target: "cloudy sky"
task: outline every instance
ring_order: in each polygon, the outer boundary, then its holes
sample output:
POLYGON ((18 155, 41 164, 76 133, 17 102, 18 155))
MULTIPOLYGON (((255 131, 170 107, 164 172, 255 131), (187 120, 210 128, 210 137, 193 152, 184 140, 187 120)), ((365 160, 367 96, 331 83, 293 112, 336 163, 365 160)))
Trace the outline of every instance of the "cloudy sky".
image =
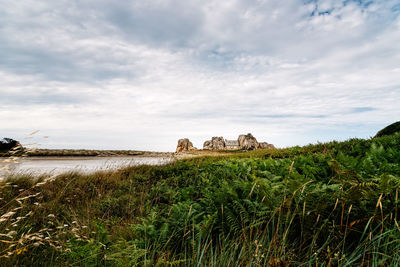
POLYGON ((189 137, 197 147, 212 136, 222 136, 234 140, 239 134, 251 132, 261 141, 266 141, 280 147, 356 137, 371 137, 381 128, 400 119, 400 2, 396 0, 284 0, 136 0, 56 0, 0 0, 0 137, 10 137, 21 140, 32 131, 41 130, 35 136, 42 147, 56 148, 132 149, 164 151, 174 151, 178 138, 189 137))

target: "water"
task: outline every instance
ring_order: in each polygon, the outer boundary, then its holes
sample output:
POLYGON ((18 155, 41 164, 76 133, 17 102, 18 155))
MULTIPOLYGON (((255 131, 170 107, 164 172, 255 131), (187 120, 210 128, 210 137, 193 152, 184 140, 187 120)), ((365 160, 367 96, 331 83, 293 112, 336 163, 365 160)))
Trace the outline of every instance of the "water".
POLYGON ((71 171, 77 171, 87 173, 103 170, 117 169, 121 167, 143 165, 143 164, 152 165, 161 165, 173 161, 173 158, 165 157, 140 157, 137 156, 133 157, 56 157, 31 157, 18 159, 17 163, 4 163, 0 157, 0 176, 4 176, 7 172, 5 169, 1 170, 1 168, 7 165, 10 173, 20 173, 43 174, 58 174, 71 171))

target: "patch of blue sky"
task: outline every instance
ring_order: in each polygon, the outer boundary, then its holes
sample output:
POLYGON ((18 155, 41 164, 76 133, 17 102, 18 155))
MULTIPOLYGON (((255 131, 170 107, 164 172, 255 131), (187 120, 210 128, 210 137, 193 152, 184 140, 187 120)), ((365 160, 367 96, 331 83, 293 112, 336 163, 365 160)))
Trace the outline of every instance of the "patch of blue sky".
POLYGON ((241 55, 246 54, 245 52, 235 51, 232 50, 228 51, 222 51, 218 46, 213 49, 203 51, 197 56, 196 60, 201 63, 205 64, 210 68, 216 70, 224 71, 229 70, 234 71, 237 66, 237 60, 241 55))
POLYGON ((269 118, 273 119, 288 118, 324 118, 329 117, 329 115, 321 114, 314 115, 308 114, 257 114, 255 115, 250 115, 250 117, 257 118, 269 118))
POLYGON ((350 111, 350 113, 360 113, 372 111, 376 110, 376 108, 370 107, 354 107, 356 108, 352 108, 350 111))
POLYGON ((345 0, 347 1, 343 1, 343 5, 345 6, 351 3, 356 3, 361 6, 363 7, 367 7, 372 4, 374 3, 374 1, 368 0, 367 1, 361 0, 345 0))
POLYGON ((396 13, 400 13, 400 3, 395 5, 391 8, 392 11, 396 13))

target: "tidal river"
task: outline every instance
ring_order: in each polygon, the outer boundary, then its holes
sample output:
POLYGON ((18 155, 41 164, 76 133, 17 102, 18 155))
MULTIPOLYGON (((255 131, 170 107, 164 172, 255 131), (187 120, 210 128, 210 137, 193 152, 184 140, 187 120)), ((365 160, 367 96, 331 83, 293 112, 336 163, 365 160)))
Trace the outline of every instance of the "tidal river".
POLYGON ((5 175, 8 173, 29 173, 37 175, 40 174, 59 174, 64 172, 75 171, 86 173, 103 170, 110 170, 128 166, 147 165, 162 165, 173 161, 173 158, 169 157, 145 157, 136 156, 132 157, 31 157, 18 159, 16 163, 10 162, 3 162, 0 157, 0 177, 5 175))

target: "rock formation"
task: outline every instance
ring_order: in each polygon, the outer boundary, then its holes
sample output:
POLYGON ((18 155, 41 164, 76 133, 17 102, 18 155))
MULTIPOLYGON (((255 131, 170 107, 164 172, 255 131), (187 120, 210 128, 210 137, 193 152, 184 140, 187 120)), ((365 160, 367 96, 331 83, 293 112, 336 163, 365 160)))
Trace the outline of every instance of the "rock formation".
POLYGON ((226 148, 226 146, 225 141, 223 137, 211 137, 213 138, 209 141, 205 141, 203 145, 203 149, 210 150, 222 150, 226 148))
POLYGON ((266 142, 259 142, 258 145, 258 149, 275 149, 274 145, 272 144, 270 144, 266 142))
POLYGON ((185 139, 180 139, 179 138, 177 147, 176 152, 188 151, 192 150, 196 150, 196 149, 193 145, 188 138, 183 138, 185 139))
POLYGON ((211 145, 211 141, 207 140, 208 141, 205 141, 203 145, 203 149, 210 150, 212 149, 211 145))
POLYGON ((254 136, 250 133, 246 134, 248 135, 239 135, 238 139, 239 145, 241 149, 249 150, 253 150, 259 148, 259 144, 254 136))
MULTIPOLYGON (((241 149, 244 150, 267 149, 275 149, 274 145, 270 144, 266 142, 258 142, 256 138, 250 133, 244 135, 240 135, 237 140, 227 140, 222 137, 212 137, 212 139, 204 142, 203 147, 204 150, 237 150, 241 149)), ((177 152, 189 150, 193 149, 192 145, 188 139, 180 139, 178 145, 177 152)))
POLYGON ((14 153, 18 152, 22 152, 24 149, 20 142, 10 138, 3 138, 3 140, 0 140, 0 153, 5 153, 10 152, 14 153))

